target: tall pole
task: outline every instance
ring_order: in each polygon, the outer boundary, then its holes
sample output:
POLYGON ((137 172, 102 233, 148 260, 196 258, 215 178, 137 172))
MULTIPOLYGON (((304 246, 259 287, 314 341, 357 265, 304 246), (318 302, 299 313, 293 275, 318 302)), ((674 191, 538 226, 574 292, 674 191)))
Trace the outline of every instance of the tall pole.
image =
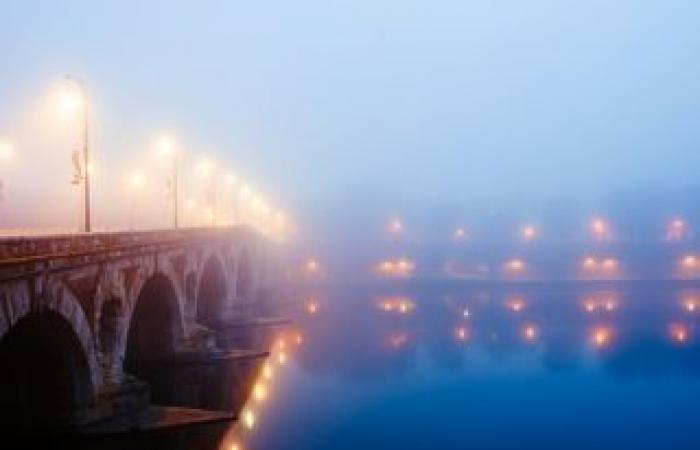
POLYGON ((83 103, 83 151, 85 168, 84 179, 84 232, 91 232, 91 212, 90 208, 91 204, 90 193, 90 169, 89 160, 88 129, 88 111, 86 94, 84 89, 81 84, 83 103))

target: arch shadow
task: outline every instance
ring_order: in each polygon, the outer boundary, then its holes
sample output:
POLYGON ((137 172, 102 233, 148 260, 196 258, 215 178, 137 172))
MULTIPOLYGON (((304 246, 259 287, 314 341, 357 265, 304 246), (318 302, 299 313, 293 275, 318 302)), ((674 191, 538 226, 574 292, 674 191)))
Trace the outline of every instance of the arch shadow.
POLYGON ((172 283, 165 275, 158 273, 149 278, 142 287, 131 314, 128 331, 125 360, 125 370, 137 373, 141 367, 166 359, 176 351, 176 341, 180 327, 181 315, 176 291, 172 283))
POLYGON ((49 310, 38 313, 31 313, 18 320, 0 342, 0 420, 0 429, 10 429, 14 430, 59 428, 78 424, 84 416, 85 409, 93 405, 95 396, 88 359, 79 338, 68 321, 58 313, 49 310))
POLYGON ((228 296, 224 271, 221 263, 217 257, 213 255, 208 259, 203 268, 197 295, 197 321, 205 326, 215 327, 223 322, 227 316, 228 296))

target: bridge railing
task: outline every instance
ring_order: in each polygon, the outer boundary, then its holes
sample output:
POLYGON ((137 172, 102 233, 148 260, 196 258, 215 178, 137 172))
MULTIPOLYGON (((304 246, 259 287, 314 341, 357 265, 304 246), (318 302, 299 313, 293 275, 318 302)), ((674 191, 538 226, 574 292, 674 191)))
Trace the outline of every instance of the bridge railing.
POLYGON ((201 228, 191 228, 172 230, 159 230, 89 233, 61 234, 57 235, 0 237, 0 263, 13 263, 29 262, 49 258, 77 256, 153 245, 178 243, 179 242, 230 236, 234 233, 248 233, 253 232, 246 227, 236 226, 237 227, 201 228))

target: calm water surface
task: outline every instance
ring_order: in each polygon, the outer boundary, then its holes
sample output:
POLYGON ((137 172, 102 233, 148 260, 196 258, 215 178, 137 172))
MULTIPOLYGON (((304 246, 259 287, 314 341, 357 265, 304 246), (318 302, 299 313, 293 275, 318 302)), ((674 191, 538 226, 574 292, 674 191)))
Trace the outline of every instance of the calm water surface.
POLYGON ((700 448, 697 420, 700 403, 700 336, 696 335, 700 301, 700 290, 685 286, 646 283, 608 286, 563 285, 467 287, 363 288, 326 289, 301 293, 290 309, 293 325, 281 333, 238 422, 220 445, 222 449, 267 449, 449 448, 535 449, 632 448, 637 449, 700 448))

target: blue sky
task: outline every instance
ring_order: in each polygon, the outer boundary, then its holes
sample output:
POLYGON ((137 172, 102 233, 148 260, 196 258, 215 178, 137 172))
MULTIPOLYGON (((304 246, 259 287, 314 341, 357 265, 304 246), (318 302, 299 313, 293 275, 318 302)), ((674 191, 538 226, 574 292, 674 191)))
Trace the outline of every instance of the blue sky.
POLYGON ((590 199, 632 187, 677 189, 696 186, 699 157, 700 67, 700 3, 689 1, 508 1, 364 1, 318 1, 286 2, 5 1, 0 16, 0 53, 4 59, 0 76, 0 132, 11 134, 19 121, 17 111, 64 73, 78 74, 88 82, 94 99, 96 153, 103 159, 118 161, 136 153, 154 129, 176 129, 191 152, 214 151, 281 203, 301 207, 361 195, 374 195, 417 204, 467 201, 472 198, 541 199, 564 195, 590 199))

